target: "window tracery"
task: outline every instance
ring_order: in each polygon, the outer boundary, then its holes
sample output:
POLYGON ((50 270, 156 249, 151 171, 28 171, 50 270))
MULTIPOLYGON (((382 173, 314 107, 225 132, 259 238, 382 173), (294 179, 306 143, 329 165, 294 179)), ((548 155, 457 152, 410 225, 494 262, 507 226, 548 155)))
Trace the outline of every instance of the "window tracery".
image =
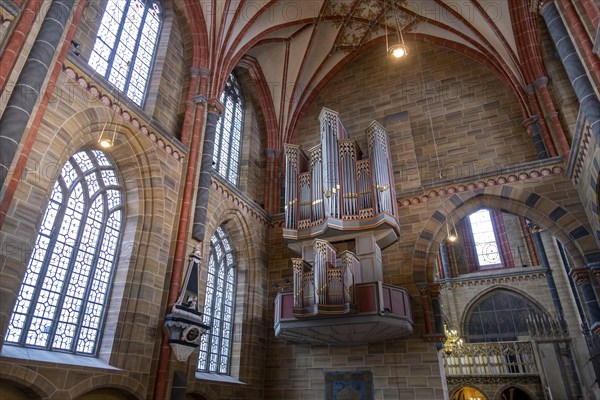
POLYGON ((40 226, 34 248, 11 317, 5 338, 6 343, 20 346, 63 351, 85 355, 93 355, 97 352, 120 241, 123 216, 123 192, 116 168, 103 152, 98 150, 85 150, 74 154, 65 164, 55 184, 40 226))
POLYGON ((138 106, 142 106, 144 100, 162 22, 161 17, 161 8, 158 2, 150 0, 134 0, 130 1, 108 0, 100 25, 92 53, 89 60, 89 65, 129 98, 138 106))
POLYGON ((211 238, 204 308, 204 319, 203 323, 211 327, 210 331, 201 337, 198 370, 204 372, 229 375, 233 332, 234 301, 236 282, 236 275, 233 248, 229 238, 223 227, 219 226, 211 238))
POLYGON ((217 124, 213 157, 213 166, 216 172, 228 181, 234 185, 238 185, 240 163, 241 147, 243 128, 244 104, 240 86, 238 80, 232 72, 229 77, 225 88, 221 95, 220 100, 224 107, 224 110, 217 124))

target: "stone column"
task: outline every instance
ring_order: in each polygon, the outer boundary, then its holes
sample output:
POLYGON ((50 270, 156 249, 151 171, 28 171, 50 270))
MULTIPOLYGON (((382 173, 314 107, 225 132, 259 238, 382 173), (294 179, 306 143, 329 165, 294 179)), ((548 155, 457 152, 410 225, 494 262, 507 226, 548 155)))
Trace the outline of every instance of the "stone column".
POLYGON ((453 277, 451 272, 450 263, 448 255, 448 251, 447 246, 445 243, 441 243, 440 246, 441 260, 442 264, 442 268, 445 280, 446 279, 450 279, 453 277))
POLYGON ((428 288, 429 295, 431 299, 433 313, 434 319, 434 324, 435 334, 439 336, 444 336, 444 320, 442 311, 441 300, 441 285, 430 285, 428 288))
POLYGON ((554 141, 549 131, 548 125, 543 117, 543 113, 540 102, 538 99, 535 88, 533 84, 530 84, 524 87, 529 102, 532 109, 532 116, 524 121, 523 125, 524 125, 533 139, 536 151, 539 159, 557 156, 557 152, 554 143, 554 141), (530 121, 535 122, 536 132, 530 131, 529 124, 526 122, 530 121), (533 136, 537 133, 539 133, 539 138, 533 136), (540 144, 543 148, 543 152, 541 151, 540 144), (541 157, 544 153, 547 157, 541 157))
POLYGON ((539 121, 538 117, 534 115, 523 122, 523 126, 527 129, 527 131, 532 138, 536 152, 538 156, 538 159, 544 159, 549 157, 547 153, 543 142, 541 133, 539 125, 539 121))
POLYGON ((0 187, 4 185, 8 172, 17 152, 18 148, 34 107, 38 101, 43 90, 42 86, 48 74, 49 68, 56 53, 74 4, 74 0, 53 0, 50 6, 35 40, 2 116, 0 120, 0 187))
POLYGON ((551 2, 544 5, 541 12, 560 56, 563 65, 580 103, 582 112, 583 112, 597 141, 600 141, 600 102, 597 97, 583 65, 570 38, 568 33, 555 5, 551 2))
POLYGON ((429 302, 428 287, 425 285, 420 285, 419 289, 423 311, 425 332, 425 335, 431 335, 434 333, 433 328, 430 305, 429 302))
POLYGON ((207 210, 210 192, 213 157, 217 123, 224 108, 218 99, 214 98, 209 100, 207 108, 206 125, 204 137, 199 180, 197 191, 196 201, 192 232, 192 237, 197 240, 203 242, 205 234, 206 226, 207 210))

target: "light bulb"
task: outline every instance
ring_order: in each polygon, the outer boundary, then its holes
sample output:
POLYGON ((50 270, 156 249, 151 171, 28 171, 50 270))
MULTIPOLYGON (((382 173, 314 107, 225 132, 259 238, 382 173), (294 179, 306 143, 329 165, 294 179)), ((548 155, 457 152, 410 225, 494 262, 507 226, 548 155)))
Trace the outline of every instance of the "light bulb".
POLYGON ((389 51, 393 57, 398 59, 403 57, 407 55, 408 52, 406 46, 399 44, 390 47, 389 51))
POLYGON ((455 242, 458 238, 457 235, 453 232, 448 236, 448 240, 451 242, 455 242))
POLYGON ((102 139, 97 143, 99 143, 101 147, 105 148, 109 148, 113 146, 113 142, 111 140, 107 139, 102 139))

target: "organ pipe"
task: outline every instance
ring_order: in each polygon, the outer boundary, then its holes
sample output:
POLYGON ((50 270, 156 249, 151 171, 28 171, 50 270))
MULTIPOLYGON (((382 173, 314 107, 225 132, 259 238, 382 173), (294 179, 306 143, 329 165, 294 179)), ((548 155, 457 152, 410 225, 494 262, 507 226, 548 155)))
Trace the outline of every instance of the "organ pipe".
POLYGON ((286 160, 285 197, 285 228, 298 230, 309 229, 331 218, 341 220, 337 225, 344 229, 344 221, 371 219, 384 212, 397 217, 397 208, 387 131, 380 123, 373 121, 366 130, 369 155, 365 160, 356 141, 349 138, 336 112, 324 108, 320 115, 320 144, 311 148, 306 155, 298 145, 284 144, 286 160))

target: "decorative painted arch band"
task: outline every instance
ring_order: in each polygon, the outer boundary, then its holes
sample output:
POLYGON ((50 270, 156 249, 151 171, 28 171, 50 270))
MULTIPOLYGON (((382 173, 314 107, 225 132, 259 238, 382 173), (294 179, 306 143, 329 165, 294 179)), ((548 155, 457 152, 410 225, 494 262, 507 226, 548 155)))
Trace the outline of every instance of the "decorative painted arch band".
POLYGON ((586 226, 566 210, 551 200, 529 190, 508 185, 481 188, 467 192, 456 193, 449 197, 431 216, 420 233, 416 241, 413 253, 413 282, 434 282, 434 266, 440 244, 446 235, 445 224, 448 217, 455 221, 459 220, 480 208, 492 208, 528 218, 554 235, 566 248, 574 264, 572 269, 581 269, 593 263, 600 255, 596 242, 586 226))

